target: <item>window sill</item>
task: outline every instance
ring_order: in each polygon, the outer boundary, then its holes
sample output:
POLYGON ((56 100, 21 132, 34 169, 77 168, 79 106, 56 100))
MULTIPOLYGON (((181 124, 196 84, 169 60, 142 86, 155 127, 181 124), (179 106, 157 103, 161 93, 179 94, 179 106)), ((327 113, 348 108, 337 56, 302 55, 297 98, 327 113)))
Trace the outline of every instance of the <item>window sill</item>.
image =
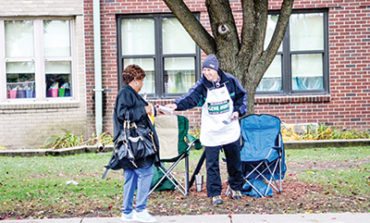
POLYGON ((56 100, 54 101, 14 101, 0 102, 0 110, 17 110, 38 109, 50 109, 69 108, 76 108, 80 107, 80 102, 79 102, 75 100, 56 100))
POLYGON ((279 104, 298 103, 315 103, 330 102, 330 95, 326 94, 324 95, 315 95, 297 96, 299 95, 293 96, 292 95, 286 96, 256 96, 255 100, 256 104, 279 104))

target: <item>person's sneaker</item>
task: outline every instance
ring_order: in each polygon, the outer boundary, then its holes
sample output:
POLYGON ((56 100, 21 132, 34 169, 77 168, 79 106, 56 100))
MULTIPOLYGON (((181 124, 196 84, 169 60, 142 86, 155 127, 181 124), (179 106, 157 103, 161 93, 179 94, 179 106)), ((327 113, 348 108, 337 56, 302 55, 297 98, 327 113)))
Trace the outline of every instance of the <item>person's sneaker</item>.
POLYGON ((152 222, 157 222, 156 218, 149 213, 145 208, 143 211, 139 212, 135 212, 134 216, 133 214, 133 219, 136 221, 149 223, 152 222))
POLYGON ((213 197, 212 198, 212 204, 216 206, 219 205, 223 204, 223 200, 222 200, 221 196, 215 196, 213 197))
POLYGON ((230 189, 232 188, 229 185, 228 187, 225 194, 233 199, 238 200, 242 198, 242 196, 241 191, 237 190, 230 189))
POLYGON ((121 217, 120 219, 124 222, 130 222, 134 221, 134 217, 133 219, 135 212, 135 210, 131 212, 132 213, 126 214, 122 213, 121 217))

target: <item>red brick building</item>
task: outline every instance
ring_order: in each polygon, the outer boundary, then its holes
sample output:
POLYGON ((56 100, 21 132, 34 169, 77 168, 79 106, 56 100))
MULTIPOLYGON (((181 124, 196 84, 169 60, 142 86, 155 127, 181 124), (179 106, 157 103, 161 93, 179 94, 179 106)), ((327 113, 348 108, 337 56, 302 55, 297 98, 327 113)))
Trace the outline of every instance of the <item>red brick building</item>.
MULTIPOLYGON (((269 113, 279 116, 286 123, 325 123, 345 128, 353 128, 366 130, 370 128, 370 0, 356 1, 315 0, 307 1, 295 0, 294 10, 292 15, 288 37, 284 39, 283 48, 279 52, 281 65, 275 64, 278 69, 274 69, 277 73, 270 72, 271 76, 280 75, 283 83, 277 89, 272 89, 266 86, 267 91, 261 91, 257 98, 256 113, 269 113), (309 76, 318 75, 317 79, 306 80, 306 86, 301 88, 294 86, 294 78, 298 78, 301 72, 309 76), (310 40, 310 34, 313 38, 313 44, 309 44, 310 40), (293 55, 287 63, 283 60, 293 55), (282 66, 290 67, 290 69, 282 68, 282 66), (314 64, 318 68, 311 68, 314 64), (293 35, 297 40, 292 39, 293 35), (293 44, 296 49, 292 49, 293 44)), ((125 19, 130 20, 145 18, 149 20, 168 15, 170 11, 161 0, 141 1, 118 0, 114 1, 101 1, 103 69, 104 88, 109 91, 105 93, 105 107, 104 126, 105 130, 111 130, 111 112, 114 105, 114 99, 118 89, 117 85, 119 72, 117 62, 120 58, 119 53, 122 53, 117 42, 117 38, 121 29, 116 24, 125 19)), ((86 72, 87 80, 92 80, 93 76, 92 35, 92 4, 90 0, 85 0, 86 59, 87 63, 86 72)), ((204 1, 190 0, 186 2, 189 7, 199 18, 202 24, 209 30, 209 22, 204 1)), ((241 23, 241 10, 240 1, 230 1, 238 24, 241 23)), ((192 111, 187 114, 196 126, 199 122, 199 117, 197 112, 192 111)), ((91 96, 87 100, 89 116, 93 117, 93 108, 94 102, 91 96)), ((270 9, 272 13, 280 7, 280 1, 270 1, 270 9)), ((166 90, 156 94, 161 98, 171 98, 166 96, 166 90)), ((87 88, 88 96, 92 94, 92 86, 88 84, 87 88)), ((157 59, 164 59, 166 55, 154 56, 157 59)), ((194 67, 199 68, 199 64, 196 60, 194 67)), ((199 72, 194 71, 196 76, 199 77, 199 72)), ((163 74, 163 64, 162 71, 154 71, 163 74)), ((121 38, 125 38, 124 33, 121 38)), ((198 56, 197 60, 202 60, 198 56)))
MULTIPOLYGON (((286 35, 277 55, 260 84, 256 101, 256 113, 269 113, 279 116, 285 123, 324 123, 342 128, 370 130, 370 0, 295 0, 293 12, 286 35)), ((103 131, 112 131, 112 112, 116 95, 120 86, 121 69, 130 63, 136 63, 142 66, 147 74, 145 91, 152 102, 166 103, 183 94, 200 76, 201 62, 205 55, 194 43, 161 0, 101 0, 100 4, 103 105, 103 131)), ((71 101, 52 101, 51 92, 46 92, 46 97, 40 94, 34 97, 43 105, 34 107, 33 102, 9 98, 11 88, 0 93, 0 123, 2 127, 1 133, 5 132, 9 135, 9 130, 15 121, 17 126, 21 126, 20 117, 27 121, 31 113, 49 117, 50 113, 63 114, 63 121, 72 120, 69 129, 90 135, 94 131, 95 109, 95 95, 93 0, 82 0, 78 1, 66 1, 64 10, 38 9, 36 14, 30 9, 20 13, 19 6, 3 3, 4 9, 0 11, 0 37, 8 48, 6 31, 15 28, 7 22, 22 16, 33 19, 60 18, 70 20, 72 25, 71 38, 73 43, 70 47, 75 56, 56 60, 70 60, 74 69, 70 73, 76 79, 74 91, 80 93, 71 96, 71 101), (77 3, 79 9, 67 10, 73 8, 77 3), (69 112, 75 114, 69 118, 69 112)), ((189 8, 205 27, 210 30, 205 0, 185 0, 189 8)), ((11 68, 6 67, 8 57, 5 50, 0 50, 0 79, 1 89, 11 83, 9 77, 13 77, 11 68)), ((267 39, 271 38, 281 1, 270 0, 267 39)), ((52 116, 45 125, 39 122, 35 126, 50 134, 50 129, 58 133, 56 129, 44 126, 64 126, 52 116)), ((242 17, 240 1, 230 0, 236 22, 240 26, 242 17)), ((184 113, 190 119, 193 126, 199 126, 199 110, 195 109, 184 113)), ((25 144, 38 144, 42 137, 36 142, 25 141, 23 137, 30 137, 26 131, 18 140, 25 144)), ((50 91, 52 84, 46 76, 46 88, 38 87, 42 91, 50 91)), ((0 145, 9 145, 8 137, 0 137, 0 145)), ((41 66, 45 63, 41 59, 37 60, 41 66)))

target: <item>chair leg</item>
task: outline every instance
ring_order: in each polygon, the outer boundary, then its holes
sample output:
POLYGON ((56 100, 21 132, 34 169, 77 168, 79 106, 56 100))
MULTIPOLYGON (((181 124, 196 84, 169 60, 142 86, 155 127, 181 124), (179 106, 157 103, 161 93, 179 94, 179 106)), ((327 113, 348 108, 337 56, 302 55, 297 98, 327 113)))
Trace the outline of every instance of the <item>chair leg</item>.
POLYGON ((254 189, 262 198, 265 197, 255 186, 246 179, 245 178, 246 183, 250 184, 248 185, 252 187, 252 189, 254 189))
POLYGON ((194 171, 191 178, 189 185, 189 187, 190 189, 193 185, 195 181, 195 177, 198 173, 199 174, 200 171, 202 167, 205 160, 205 151, 203 151, 203 152, 194 171))
POLYGON ((282 192, 283 188, 282 187, 282 160, 280 157, 279 162, 279 192, 282 192))
POLYGON ((183 186, 183 185, 179 183, 179 182, 172 173, 171 173, 175 166, 171 166, 168 170, 163 169, 165 170, 160 169, 164 175, 163 178, 167 178, 174 186, 175 184, 175 188, 179 190, 185 197, 186 195, 186 191, 185 193, 186 189, 183 186))
MULTIPOLYGON (((149 192, 148 195, 149 196, 161 183, 165 178, 166 177, 162 177, 152 188, 149 192)), ((160 163, 158 167, 159 169, 164 168, 161 163, 160 163)))
POLYGON ((189 155, 187 154, 185 158, 185 196, 187 196, 189 192, 189 155))
MULTIPOLYGON (((249 174, 244 177, 244 179, 249 185, 250 186, 262 197, 265 197, 264 194, 262 194, 250 181, 249 183, 248 177, 255 172, 255 171, 259 173, 260 176, 260 173, 258 172, 258 168, 264 163, 260 162, 257 166, 251 165, 253 169, 249 172, 249 174)), ((256 180, 258 177, 257 175, 256 180)))
MULTIPOLYGON (((273 167, 273 171, 271 171, 270 166, 266 161, 265 163, 266 168, 261 174, 259 171, 260 176, 266 181, 268 182, 268 186, 275 190, 279 192, 279 187, 274 179, 274 176, 279 163, 280 162, 276 162, 274 166, 273 167), (263 175, 263 174, 266 170, 268 171, 270 175, 270 179, 266 179, 268 178, 263 175), (271 183, 273 182, 274 184, 271 183)), ((271 165, 273 165, 272 163, 271 165)), ((258 173, 258 170, 257 171, 258 173)))
POLYGON ((184 157, 185 155, 184 153, 183 155, 179 157, 179 159, 175 162, 167 169, 161 164, 159 165, 159 169, 163 174, 163 176, 162 177, 152 189, 150 192, 150 193, 154 191, 159 185, 161 182, 167 178, 175 187, 177 189, 185 196, 187 195, 186 187, 186 183, 185 186, 185 187, 180 183, 172 173, 172 172, 174 169, 184 157))
POLYGON ((282 182, 281 175, 282 170, 281 169, 281 159, 273 163, 270 164, 266 162, 261 162, 256 165, 251 164, 252 169, 244 178, 245 181, 262 197, 264 197, 267 193, 269 188, 271 188, 276 191, 280 193, 282 190, 282 185, 281 187, 282 182), (267 183, 267 187, 263 194, 256 189, 251 183, 248 179, 252 174, 256 174, 255 179, 259 179, 259 178, 263 180, 267 183), (279 186, 278 184, 274 178, 275 172, 276 174, 278 170, 279 172, 279 186), (272 176, 268 178, 264 175, 267 174, 272 176), (262 172, 258 169, 263 168, 262 172), (276 169, 279 168, 279 170, 276 169))
POLYGON ((151 194, 166 178, 171 181, 180 192, 186 197, 189 193, 190 188, 193 183, 194 183, 195 179, 195 175, 198 174, 204 162, 205 158, 205 153, 203 153, 193 174, 191 179, 191 181, 189 176, 190 166, 189 158, 188 154, 184 154, 174 163, 167 169, 161 164, 160 163, 159 170, 164 174, 163 176, 150 191, 149 194, 151 194), (185 161, 185 183, 186 184, 182 185, 171 172, 184 157, 185 161))

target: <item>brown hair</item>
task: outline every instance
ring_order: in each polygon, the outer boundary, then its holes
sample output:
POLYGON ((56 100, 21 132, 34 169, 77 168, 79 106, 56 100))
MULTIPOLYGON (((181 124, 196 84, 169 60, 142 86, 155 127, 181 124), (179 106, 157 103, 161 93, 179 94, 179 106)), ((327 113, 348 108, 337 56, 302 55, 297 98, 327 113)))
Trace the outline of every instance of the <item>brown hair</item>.
POLYGON ((133 65, 128 65, 123 71, 122 77, 125 84, 128 84, 135 79, 140 80, 141 80, 145 77, 145 73, 143 69, 139 66, 135 64, 131 64, 133 65))

